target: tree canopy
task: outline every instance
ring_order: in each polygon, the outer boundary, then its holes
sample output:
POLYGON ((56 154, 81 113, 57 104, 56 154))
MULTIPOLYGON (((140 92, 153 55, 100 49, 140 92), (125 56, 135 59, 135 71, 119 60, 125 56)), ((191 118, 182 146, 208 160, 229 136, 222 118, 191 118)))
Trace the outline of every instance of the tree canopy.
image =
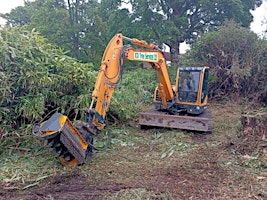
POLYGON ((37 0, 33 2, 25 1, 25 6, 15 8, 9 13, 1 15, 10 23, 16 26, 26 26, 30 30, 34 28, 50 41, 69 51, 69 55, 85 62, 91 61, 96 64, 100 62, 101 56, 108 41, 114 34, 120 32, 128 36, 147 40, 149 42, 165 43, 171 48, 172 60, 174 64, 178 63, 179 48, 180 44, 185 41, 190 43, 203 33, 212 30, 217 29, 226 19, 235 21, 244 27, 248 27, 253 18, 250 12, 261 4, 262 0, 239 0, 211 1, 203 0, 199 1, 193 0, 131 0, 123 1, 103 0, 99 1, 95 0, 37 0))
POLYGON ((176 63, 178 58, 180 42, 181 43, 185 41, 190 43, 196 39, 201 34, 210 30, 216 29, 223 24, 225 20, 232 20, 240 24, 244 27, 249 27, 249 26, 253 19, 250 10, 260 5, 263 1, 259 0, 251 0, 239 1, 235 0, 217 1, 211 1, 203 0, 199 1, 193 0, 153 0, 149 1, 137 0, 129 0, 133 6, 134 12, 142 22, 142 24, 147 24, 151 27, 156 24, 156 28, 149 32, 155 32, 161 42, 163 42, 170 46, 173 58, 172 59, 176 63), (161 13, 162 18, 156 16, 161 13), (151 19, 150 24, 145 21, 151 19))

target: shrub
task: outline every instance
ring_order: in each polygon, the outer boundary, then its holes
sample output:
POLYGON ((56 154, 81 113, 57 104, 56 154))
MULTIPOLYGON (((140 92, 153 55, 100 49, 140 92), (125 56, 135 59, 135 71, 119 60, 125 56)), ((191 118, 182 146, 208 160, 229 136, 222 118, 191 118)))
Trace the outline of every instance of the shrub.
POLYGON ((90 92, 94 85, 96 74, 92 69, 92 64, 81 64, 76 60, 67 56, 63 50, 55 46, 50 44, 34 30, 30 32, 26 31, 22 28, 7 28, 0 31, 0 105, 0 121, 2 129, 12 129, 17 128, 23 124, 27 124, 41 119, 50 112, 58 110, 68 115, 72 112, 72 117, 77 117, 80 109, 89 105, 90 97, 90 92))
POLYGON ((143 108, 149 105, 152 105, 154 92, 156 86, 157 81, 157 77, 156 72, 152 69, 143 69, 139 68, 132 71, 126 71, 123 76, 121 85, 115 90, 113 98, 111 101, 110 114, 116 115, 120 120, 125 120, 130 119, 137 116, 141 112, 143 108))
POLYGON ((217 31, 213 31, 202 35, 192 46, 192 48, 186 58, 189 63, 193 65, 207 65, 211 67, 211 72, 210 93, 212 97, 221 97, 230 96, 239 98, 240 97, 245 97, 249 99, 253 99, 255 101, 261 101, 260 99, 263 93, 266 89, 267 62, 266 58, 267 48, 267 42, 257 37, 257 35, 233 22, 227 22, 225 26, 220 27, 217 31))

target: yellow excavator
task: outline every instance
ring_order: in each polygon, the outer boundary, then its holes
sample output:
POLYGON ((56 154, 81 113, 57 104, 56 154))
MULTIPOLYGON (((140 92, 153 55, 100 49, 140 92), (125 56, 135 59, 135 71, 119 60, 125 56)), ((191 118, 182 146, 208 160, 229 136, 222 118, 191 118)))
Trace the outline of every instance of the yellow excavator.
POLYGON ((156 44, 149 44, 145 41, 126 37, 121 34, 117 34, 109 42, 104 53, 92 96, 90 107, 85 109, 85 121, 80 123, 75 127, 67 117, 59 113, 55 113, 46 121, 42 123, 33 125, 33 134, 38 138, 45 141, 58 155, 62 164, 68 166, 80 165, 84 163, 86 158, 90 155, 95 148, 93 144, 93 138, 107 128, 107 124, 106 116, 114 90, 120 84, 123 72, 123 64, 124 60, 130 60, 148 63, 157 73, 158 83, 154 93, 154 108, 146 112, 140 113, 139 124, 142 126, 155 126, 199 131, 210 132, 212 127, 211 112, 207 110, 208 96, 208 85, 209 67, 190 67, 178 68, 175 85, 172 86, 167 69, 167 62, 164 54, 156 44), (125 45, 126 40, 129 44, 125 45))

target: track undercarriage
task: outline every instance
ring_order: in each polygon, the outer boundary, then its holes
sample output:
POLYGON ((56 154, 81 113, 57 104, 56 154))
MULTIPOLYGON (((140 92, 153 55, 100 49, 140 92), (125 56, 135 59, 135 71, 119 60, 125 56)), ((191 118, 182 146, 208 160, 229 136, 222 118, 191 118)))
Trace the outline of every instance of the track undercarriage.
POLYGON ((171 115, 167 112, 158 111, 154 109, 149 110, 149 111, 141 113, 139 119, 139 124, 142 126, 150 126, 170 128, 175 128, 180 129, 197 131, 204 132, 211 132, 212 130, 212 114, 210 110, 206 110, 206 111, 199 115, 191 115, 177 114, 171 115))

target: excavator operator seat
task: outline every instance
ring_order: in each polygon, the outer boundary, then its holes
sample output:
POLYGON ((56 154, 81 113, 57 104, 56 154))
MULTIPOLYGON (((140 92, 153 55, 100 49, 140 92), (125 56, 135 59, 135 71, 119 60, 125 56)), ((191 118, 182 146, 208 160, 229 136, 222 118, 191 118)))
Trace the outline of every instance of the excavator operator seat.
POLYGON ((192 102, 192 103, 197 101, 197 97, 199 88, 200 72, 202 71, 198 70, 195 70, 190 68, 190 70, 186 68, 182 69, 182 67, 180 70, 178 88, 178 96, 180 101, 183 102, 192 102))

